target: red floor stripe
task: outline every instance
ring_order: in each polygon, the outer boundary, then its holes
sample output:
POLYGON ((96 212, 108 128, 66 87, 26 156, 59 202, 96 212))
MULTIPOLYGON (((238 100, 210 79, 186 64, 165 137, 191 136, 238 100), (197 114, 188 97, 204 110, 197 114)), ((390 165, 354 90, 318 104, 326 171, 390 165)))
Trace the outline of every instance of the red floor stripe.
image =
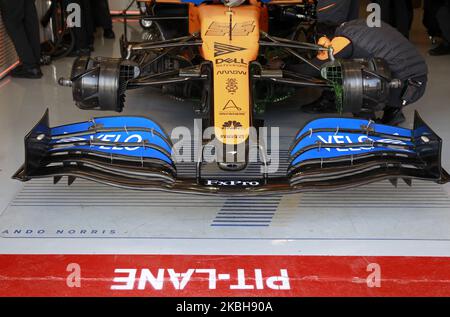
POLYGON ((242 256, 156 255, 0 255, 0 296, 450 296, 450 258, 416 257, 364 257, 318 256, 242 256))

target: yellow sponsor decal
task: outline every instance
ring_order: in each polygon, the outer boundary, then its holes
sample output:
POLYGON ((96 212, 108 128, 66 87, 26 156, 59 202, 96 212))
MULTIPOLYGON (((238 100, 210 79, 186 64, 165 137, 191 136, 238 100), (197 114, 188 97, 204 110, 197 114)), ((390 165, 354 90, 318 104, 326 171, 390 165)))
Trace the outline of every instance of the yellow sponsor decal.
POLYGON ((231 29, 232 35, 235 36, 247 36, 255 30, 256 25, 255 21, 246 21, 244 22, 231 24, 231 28, 229 22, 212 22, 204 35, 209 36, 224 36, 229 35, 231 29))
POLYGON ((250 98, 249 64, 257 58, 259 47, 259 35, 258 28, 260 10, 257 6, 245 5, 234 8, 230 11, 222 5, 198 6, 203 43, 202 48, 202 56, 213 63, 213 77, 214 100, 213 113, 215 132, 216 137, 224 144, 239 144, 247 140, 251 123, 252 112, 250 98))

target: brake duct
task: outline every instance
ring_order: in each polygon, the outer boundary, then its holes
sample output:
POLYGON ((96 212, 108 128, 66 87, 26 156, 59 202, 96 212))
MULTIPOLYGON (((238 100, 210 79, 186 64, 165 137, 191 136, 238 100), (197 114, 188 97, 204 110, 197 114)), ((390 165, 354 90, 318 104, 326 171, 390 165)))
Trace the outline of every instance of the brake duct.
POLYGON ((123 110, 125 98, 125 93, 129 81, 139 76, 140 70, 137 64, 132 61, 115 58, 106 58, 98 57, 93 59, 88 56, 83 56, 76 59, 72 67, 71 75, 70 79, 59 78, 59 85, 72 87, 72 93, 74 101, 79 108, 85 110, 101 110, 121 112, 123 110))
POLYGON ((345 118, 322 118, 311 121, 298 132, 289 151, 289 166, 283 178, 262 174, 260 179, 239 179, 203 177, 201 173, 202 164, 197 165, 196 175, 186 176, 177 176, 177 163, 172 154, 172 143, 162 128, 152 120, 144 117, 119 116, 96 118, 89 121, 50 128, 48 111, 25 138, 25 163, 12 177, 23 182, 36 178, 53 177, 56 184, 63 176, 68 176, 69 186, 77 177, 127 189, 172 191, 186 193, 243 195, 281 193, 292 193, 315 190, 328 190, 352 187, 386 179, 395 184, 399 178, 411 184, 412 179, 427 180, 442 184, 449 182, 450 177, 441 165, 442 141, 416 113, 413 130, 377 124, 368 120, 345 118))

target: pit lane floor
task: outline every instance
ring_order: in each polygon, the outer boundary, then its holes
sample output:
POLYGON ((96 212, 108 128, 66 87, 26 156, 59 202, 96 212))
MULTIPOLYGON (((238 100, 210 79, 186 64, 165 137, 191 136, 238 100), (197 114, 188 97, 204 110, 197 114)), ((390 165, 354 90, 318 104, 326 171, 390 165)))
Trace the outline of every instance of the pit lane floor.
MULTIPOLYGON (((68 188, 63 181, 56 185, 50 180, 37 180, 22 184, 9 178, 23 162, 23 137, 49 107, 51 124, 55 125, 84 120, 111 113, 83 111, 73 105, 70 89, 61 88, 56 83, 58 78, 69 74, 73 59, 65 58, 43 68, 44 78, 40 80, 26 80, 7 77, 0 81, 0 125, 2 130, 0 153, 0 254, 108 254, 273 255, 378 256, 409 256, 450 257, 450 187, 416 181, 411 188, 402 183, 395 189, 387 181, 354 189, 325 193, 310 193, 282 196, 237 198, 193 196, 158 192, 139 192, 122 190, 80 180, 68 188)), ((443 166, 450 171, 450 108, 447 76, 450 72, 450 57, 427 57, 430 70, 428 88, 425 96, 405 111, 407 119, 405 127, 412 127, 413 112, 416 108, 425 120, 444 141, 443 166)), ((148 115, 169 131, 176 126, 193 126, 193 112, 190 103, 175 101, 152 90, 136 90, 128 93, 123 115, 148 115)), ((268 108, 266 123, 270 126, 280 126, 282 138, 293 137, 296 132, 311 116, 299 112, 298 98, 268 108)), ((94 55, 119 56, 117 41, 98 38, 94 55)), ((413 39, 424 53, 429 46, 424 33, 417 33, 413 39)))

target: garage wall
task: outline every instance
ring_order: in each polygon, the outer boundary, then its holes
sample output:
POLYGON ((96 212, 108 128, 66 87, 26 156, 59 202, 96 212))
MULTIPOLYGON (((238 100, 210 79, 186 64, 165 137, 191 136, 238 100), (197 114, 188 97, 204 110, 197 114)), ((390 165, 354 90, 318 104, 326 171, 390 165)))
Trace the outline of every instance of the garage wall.
POLYGON ((0 16, 0 79, 4 77, 8 72, 10 70, 18 63, 18 57, 16 53, 15 49, 7 33, 2 20, 1 15, 0 16))

